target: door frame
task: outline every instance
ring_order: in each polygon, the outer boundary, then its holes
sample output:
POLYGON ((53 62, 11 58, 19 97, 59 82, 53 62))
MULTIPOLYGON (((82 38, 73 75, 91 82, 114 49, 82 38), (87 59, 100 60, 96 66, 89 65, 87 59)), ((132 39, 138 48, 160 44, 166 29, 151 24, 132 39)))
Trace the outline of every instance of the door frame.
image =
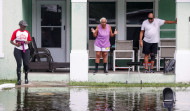
POLYGON ((58 2, 65 1, 65 13, 64 11, 65 15, 64 13, 65 17, 65 60, 66 62, 70 62, 70 58, 71 46, 70 46, 71 44, 70 39, 71 41, 70 33, 71 29, 70 28, 70 21, 71 17, 70 13, 71 15, 70 10, 70 1, 68 0, 32 0, 32 36, 35 37, 36 41, 37 39, 37 26, 38 28, 37 23, 37 2, 42 1, 56 1, 58 2))

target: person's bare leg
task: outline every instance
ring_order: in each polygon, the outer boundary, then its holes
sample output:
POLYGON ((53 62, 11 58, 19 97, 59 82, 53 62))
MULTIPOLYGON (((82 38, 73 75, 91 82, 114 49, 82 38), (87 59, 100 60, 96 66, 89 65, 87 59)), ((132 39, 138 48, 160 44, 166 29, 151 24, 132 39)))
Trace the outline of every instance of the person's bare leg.
POLYGON ((107 63, 107 52, 102 52, 103 62, 103 63, 107 63))
POLYGON ((151 63, 151 68, 150 73, 154 73, 154 63, 156 62, 152 60, 151 63))
POLYGON ((98 71, 98 66, 100 61, 101 55, 101 51, 96 51, 96 56, 95 65, 95 69, 94 73, 97 73, 98 71))
POLYGON ((96 58, 95 63, 98 63, 99 64, 101 56, 101 51, 96 51, 96 58))
POLYGON ((151 61, 151 69, 155 68, 154 67, 154 65, 155 61, 151 61))
POLYGON ((148 66, 149 54, 145 54, 144 59, 145 65, 145 69, 148 70, 148 66))
POLYGON ((107 52, 102 52, 103 61, 104 67, 104 73, 108 73, 106 69, 107 61, 107 52))
POLYGON ((150 73, 154 73, 154 68, 155 58, 155 54, 153 53, 150 54, 151 60, 151 68, 150 73))

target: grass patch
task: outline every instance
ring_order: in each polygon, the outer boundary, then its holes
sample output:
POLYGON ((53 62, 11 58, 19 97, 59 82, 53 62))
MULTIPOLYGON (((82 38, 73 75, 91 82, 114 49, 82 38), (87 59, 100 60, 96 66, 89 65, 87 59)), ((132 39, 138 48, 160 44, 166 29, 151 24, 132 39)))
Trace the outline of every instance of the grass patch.
POLYGON ((88 82, 71 82, 67 85, 72 86, 84 86, 99 87, 190 87, 190 84, 188 83, 141 83, 143 84, 137 83, 128 83, 130 84, 115 82, 104 83, 88 82))
POLYGON ((0 86, 1 84, 10 83, 15 83, 16 85, 16 80, 8 80, 2 79, 4 80, 0 80, 0 86))

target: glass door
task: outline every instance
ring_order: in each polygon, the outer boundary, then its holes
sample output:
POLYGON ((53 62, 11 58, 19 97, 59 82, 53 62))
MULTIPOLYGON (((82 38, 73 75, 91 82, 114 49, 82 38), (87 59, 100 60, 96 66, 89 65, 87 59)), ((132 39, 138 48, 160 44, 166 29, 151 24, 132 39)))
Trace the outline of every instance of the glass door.
POLYGON ((53 58, 55 62, 65 62, 66 54, 65 50, 66 44, 65 39, 66 41, 65 34, 65 1, 38 1, 37 4, 37 35, 36 39, 37 43, 37 46, 41 48, 45 48, 49 49, 53 58))

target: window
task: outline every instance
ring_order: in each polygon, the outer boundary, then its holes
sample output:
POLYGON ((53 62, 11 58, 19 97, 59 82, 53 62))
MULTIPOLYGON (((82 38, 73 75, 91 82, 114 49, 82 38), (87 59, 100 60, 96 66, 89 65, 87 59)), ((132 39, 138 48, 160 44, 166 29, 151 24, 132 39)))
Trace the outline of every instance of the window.
MULTIPOLYGON (((92 28, 94 28, 94 30, 99 23, 100 25, 100 18, 105 17, 107 20, 107 24, 108 24, 112 27, 112 31, 114 31, 116 26, 116 21, 115 17, 116 19, 115 15, 116 16, 115 12, 116 12, 115 6, 115 2, 88 2, 88 6, 89 10, 88 8, 89 12, 88 11, 89 15, 88 13, 89 17, 89 23, 88 28, 89 26, 88 30, 89 40, 93 40, 95 39, 92 34, 91 29, 92 28)), ((110 41, 111 45, 115 44, 115 38, 113 39, 114 38, 110 38, 110 41)))
POLYGON ((142 22, 146 19, 147 19, 148 12, 149 13, 153 12, 153 2, 127 2, 126 11, 127 11, 126 16, 127 20, 127 24, 142 24, 142 22))
POLYGON ((61 5, 47 4, 43 4, 45 5, 41 5, 41 40, 42 38, 41 43, 42 46, 40 47, 52 47, 61 48, 61 29, 62 25, 61 21, 62 19, 62 9, 61 5))
POLYGON ((150 1, 141 2, 143 1, 137 2, 139 1, 134 2, 128 1, 126 3, 126 32, 127 38, 125 39, 129 40, 133 40, 133 43, 134 47, 139 47, 139 36, 141 28, 141 26, 142 22, 148 18, 148 13, 154 12, 154 2, 149 0, 150 1))
POLYGON ((115 24, 115 2, 90 2, 89 5, 89 24, 99 24, 99 21, 101 17, 103 17, 107 18, 107 23, 110 24, 115 24))

